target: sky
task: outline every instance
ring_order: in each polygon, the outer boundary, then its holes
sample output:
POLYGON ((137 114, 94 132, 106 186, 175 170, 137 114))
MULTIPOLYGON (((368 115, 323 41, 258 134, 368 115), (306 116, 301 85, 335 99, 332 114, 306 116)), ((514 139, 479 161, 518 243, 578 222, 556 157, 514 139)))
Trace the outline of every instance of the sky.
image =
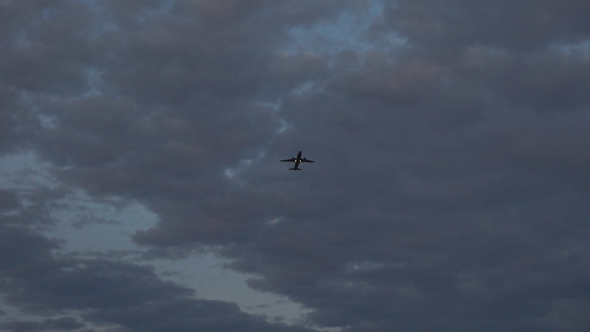
POLYGON ((0 0, 0 331, 141 332, 189 331, 230 332, 455 332, 459 331, 580 332, 590 330, 590 133, 590 1, 502 0, 491 1, 379 0, 0 0), (314 164, 302 164, 299 172, 287 171, 293 165, 279 162, 300 152, 314 164))

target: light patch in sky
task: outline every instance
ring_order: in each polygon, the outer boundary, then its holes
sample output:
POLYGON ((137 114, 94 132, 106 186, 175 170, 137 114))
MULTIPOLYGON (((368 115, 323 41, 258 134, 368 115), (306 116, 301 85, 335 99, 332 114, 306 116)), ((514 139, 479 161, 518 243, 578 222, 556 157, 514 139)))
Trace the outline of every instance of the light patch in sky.
POLYGON ((224 170, 224 174, 228 179, 232 180, 236 184, 241 184, 239 185, 245 184, 245 181, 240 178, 240 174, 247 169, 254 163, 262 159, 265 155, 264 151, 260 150, 257 155, 252 158, 248 158, 240 160, 233 166, 228 167, 224 170))
POLYGON ((267 109, 273 112, 278 116, 279 116, 278 120, 281 126, 277 129, 277 133, 281 133, 293 127, 293 125, 288 122, 283 118, 281 118, 278 114, 283 104, 283 99, 279 99, 275 102, 257 102, 256 105, 267 109))
MULTIPOLYGON (((383 2, 378 0, 369 0, 365 12, 352 13, 348 10, 341 13, 336 21, 332 23, 323 23, 308 27, 298 27, 292 28, 289 32, 294 42, 285 50, 289 54, 303 54, 307 52, 311 52, 323 54, 337 54, 345 50, 355 50, 361 54, 365 53, 376 46, 375 41, 370 38, 369 34, 369 30, 372 24, 382 19, 384 8, 383 2)), ((385 38, 381 38, 380 41, 390 45, 390 47, 399 47, 405 45, 406 39, 393 33, 389 33, 385 38)), ((384 48, 384 44, 378 44, 380 49, 384 48)))
POLYGON ((270 218, 266 223, 267 225, 274 226, 278 225, 283 222, 284 218, 282 217, 273 217, 275 218, 270 218))
POLYGON ((298 96, 307 94, 318 90, 317 84, 314 83, 316 82, 311 81, 307 82, 296 88, 292 91, 292 94, 298 95, 298 96))
POLYGON ((66 242, 63 247, 63 252, 82 251, 123 251, 138 250, 137 246, 130 241, 130 236, 137 230, 156 226, 157 217, 140 204, 134 203, 122 209, 118 209, 109 204, 85 200, 81 194, 77 199, 71 198, 67 201, 68 209, 55 211, 51 214, 53 218, 60 221, 57 226, 49 232, 50 236, 65 238, 66 242))
POLYGON ((553 47, 557 50, 557 52, 564 56, 576 56, 581 57, 585 59, 590 59, 590 39, 578 43, 568 44, 562 44, 553 47))
MULTIPOLYGON (((77 200, 70 198, 68 210, 56 211, 52 216, 61 222, 47 234, 51 236, 64 239, 65 243, 61 252, 66 253, 78 252, 80 253, 113 255, 133 262, 141 255, 142 249, 129 240, 135 230, 153 228, 158 220, 157 216, 138 203, 134 203, 123 208, 116 208, 109 204, 88 200, 87 196, 80 194, 77 200), (81 227, 76 226, 81 222, 80 218, 90 218, 90 223, 81 227), (112 221, 113 222, 91 223, 95 219, 112 221)), ((309 310, 305 310, 299 305, 277 295, 255 291, 248 287, 246 281, 251 277, 222 267, 230 261, 210 253, 193 255, 185 259, 171 260, 159 259, 139 262, 153 265, 162 279, 175 282, 197 290, 197 297, 212 300, 219 300, 237 303, 240 309, 248 313, 266 315, 270 321, 284 317, 286 323, 297 324, 309 310)))
POLYGON ((402 268, 406 266, 406 264, 402 263, 393 264, 389 264, 373 262, 354 262, 349 264, 346 268, 346 273, 361 273, 372 272, 380 270, 386 268, 402 268))
MULTIPOLYGON (((144 250, 131 241, 131 235, 140 229, 144 230, 156 226, 159 217, 137 202, 127 203, 116 197, 93 198, 79 190, 75 190, 63 199, 58 200, 58 207, 52 209, 50 215, 58 224, 44 232, 50 237, 64 240, 62 248, 56 252, 64 254, 75 253, 82 255, 104 255, 113 259, 123 259, 132 263, 137 262, 144 250)), ((192 255, 185 259, 140 261, 140 264, 152 264, 162 279, 176 282, 196 290, 197 297, 212 300, 219 300, 237 303, 241 310, 250 314, 265 315, 269 321, 281 321, 287 324, 301 323, 303 316, 311 311, 281 296, 259 292, 249 288, 246 282, 251 276, 239 273, 223 267, 230 261, 210 253, 192 255)), ((33 152, 2 157, 0 161, 0 183, 3 188, 25 191, 35 188, 43 187, 54 189, 60 185, 51 175, 48 164, 39 163, 33 152)), ((262 151, 253 159, 241 160, 235 168, 236 175, 243 169, 264 156, 262 151)), ((27 319, 31 318, 8 306, 0 306, 12 318, 27 319)))
POLYGON ((310 310, 306 309, 282 296, 255 291, 249 288, 245 282, 252 276, 235 272, 223 266, 231 261, 217 256, 213 252, 199 255, 194 255, 185 259, 175 260, 157 260, 154 265, 158 268, 161 279, 170 280, 189 287, 195 289, 197 293, 197 297, 212 300, 219 300, 236 303, 243 311, 252 314, 265 315, 269 321, 281 320, 287 324, 299 323, 310 310))
POLYGON ((81 96, 83 98, 94 96, 100 96, 103 94, 100 87, 103 86, 102 73, 98 70, 90 68, 87 68, 86 71, 88 91, 81 96))
POLYGON ((0 185, 6 189, 28 189, 33 187, 44 186, 52 189, 58 186, 58 184, 50 174, 47 168, 47 165, 38 162, 34 153, 32 152, 25 153, 22 153, 3 156, 0 160, 0 185))

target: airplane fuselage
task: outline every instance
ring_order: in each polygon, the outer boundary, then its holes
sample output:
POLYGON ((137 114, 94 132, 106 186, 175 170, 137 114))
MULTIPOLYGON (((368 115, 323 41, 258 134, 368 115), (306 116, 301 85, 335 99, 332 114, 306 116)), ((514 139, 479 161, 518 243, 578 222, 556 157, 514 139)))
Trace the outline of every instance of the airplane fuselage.
POLYGON ((291 170, 295 171, 300 170, 302 169, 298 168, 299 165, 302 160, 301 161, 301 157, 302 151, 299 151, 296 158, 295 163, 295 164, 294 168, 290 169, 291 170))

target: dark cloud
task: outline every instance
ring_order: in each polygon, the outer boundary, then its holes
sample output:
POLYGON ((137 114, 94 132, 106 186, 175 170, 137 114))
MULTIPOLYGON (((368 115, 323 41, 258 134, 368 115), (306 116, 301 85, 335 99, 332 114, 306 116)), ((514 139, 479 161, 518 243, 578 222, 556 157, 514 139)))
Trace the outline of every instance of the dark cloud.
POLYGON ((70 331, 89 325, 97 325, 120 327, 126 331, 192 331, 196 329, 246 331, 285 331, 300 332, 311 331, 305 328, 289 327, 283 324, 270 324, 262 317, 249 315, 239 310, 236 304, 193 298, 194 290, 158 278, 151 266, 120 262, 98 258, 87 259, 69 255, 57 255, 51 252, 59 247, 58 241, 48 239, 37 232, 24 227, 1 225, 0 229, 1 249, 10 255, 3 255, 0 261, 0 271, 2 278, 0 285, 4 302, 27 314, 44 316, 78 312, 82 321, 71 317, 52 318, 40 320, 10 320, 1 324, 4 331, 70 331))
POLYGON ((7 29, 3 29, 2 38, 7 46, 0 61, 0 71, 4 82, 12 87, 24 92, 28 91, 76 95, 83 92, 86 87, 86 81, 87 73, 99 53, 97 41, 90 38, 93 31, 92 26, 98 24, 87 6, 75 1, 60 1, 50 4, 43 1, 32 1, 24 5, 11 3, 2 5, 3 11, 10 17, 7 29))
POLYGON ((100 321, 104 319, 108 322, 118 322, 132 331, 163 331, 168 330, 183 331, 206 330, 251 331, 294 332, 308 332, 312 330, 299 327, 289 327, 283 324, 270 324, 265 322, 263 317, 252 316, 239 311, 237 305, 220 301, 200 301, 185 299, 174 301, 159 301, 140 307, 129 306, 122 310, 105 310, 96 315, 89 315, 91 319, 100 321))
POLYGON ((590 31, 590 25, 584 17, 584 12, 589 9, 589 4, 581 0, 558 4, 552 1, 540 1, 533 3, 527 0, 513 1, 500 1, 484 4, 463 0, 441 3, 434 0, 404 1, 386 4, 385 16, 387 25, 409 38, 409 42, 423 49, 436 52, 442 49, 450 50, 471 45, 524 50, 542 49, 551 44, 564 44, 585 41, 590 31))
MULTIPOLYGON (((132 331, 206 330, 259 331, 306 331, 306 327, 267 323, 263 318, 242 313, 234 303, 196 299, 192 289, 159 279, 151 266, 131 264, 112 254, 83 258, 53 254, 61 242, 38 234, 38 226, 55 224, 49 212, 72 188, 81 188, 97 199, 113 196, 143 204, 160 218, 156 227, 135 232, 132 240, 146 248, 143 256, 173 259, 211 248, 233 261, 227 267, 253 275, 248 284, 254 289, 284 295, 312 310, 307 323, 349 331, 584 331, 588 330, 589 287, 588 166, 588 50, 589 28, 586 2, 520 1, 472 2, 398 1, 381 5, 371 1, 202 1, 58 2, 52 7, 43 2, 2 4, 12 16, 2 23, 1 37, 6 41, 0 62, 0 121, 0 150, 32 149, 48 163, 62 187, 30 191, 21 198, 34 203, 22 204, 13 190, 0 191, 0 210, 18 211, 18 215, 6 214, 0 227, 3 251, 15 253, 0 259, 6 301, 31 315, 59 315, 76 310, 81 319, 65 318, 64 324, 108 324, 132 331), (302 172, 290 172, 278 160, 293 156, 299 150, 317 163, 302 165, 302 172), (363 41, 334 30, 348 17, 358 20, 363 41), (304 29, 318 38, 294 37, 295 28, 304 29)), ((48 330, 61 317, 44 320, 5 322, 7 330, 48 330)))
POLYGON ((486 4, 478 4, 467 1, 455 1, 451 4, 426 1, 401 1, 386 7, 384 18, 374 28, 378 35, 387 35, 394 31, 405 38, 407 46, 411 48, 413 57, 423 57, 433 62, 428 66, 437 66, 452 70, 456 78, 468 80, 472 84, 485 90, 499 100, 506 99, 512 106, 529 107, 536 110, 563 111, 587 107, 589 102, 585 92, 588 85, 586 72, 588 66, 587 43, 590 26, 580 13, 589 8, 586 2, 574 1, 564 4, 556 4, 551 1, 543 1, 532 4, 528 1, 503 1, 486 4))
POLYGON ((86 325, 79 323, 76 319, 69 317, 63 317, 65 318, 53 319, 46 319, 40 322, 26 321, 15 321, 2 324, 2 328, 6 331, 16 332, 35 331, 70 331, 78 329, 86 325))
POLYGON ((0 189, 0 211, 4 212, 17 209, 20 205, 19 199, 17 193, 13 191, 2 189, 0 189))

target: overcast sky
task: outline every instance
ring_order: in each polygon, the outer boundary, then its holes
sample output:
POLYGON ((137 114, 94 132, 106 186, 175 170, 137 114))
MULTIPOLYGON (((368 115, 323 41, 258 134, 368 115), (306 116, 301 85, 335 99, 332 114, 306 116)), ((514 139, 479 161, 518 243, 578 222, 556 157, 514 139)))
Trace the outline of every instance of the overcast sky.
POLYGON ((590 2, 586 0, 450 0, 56 0, 0 0, 0 331, 218 332, 353 332, 590 331, 590 2), (293 165, 277 161, 295 156, 299 150, 316 164, 301 164, 302 172, 287 171, 293 165))

